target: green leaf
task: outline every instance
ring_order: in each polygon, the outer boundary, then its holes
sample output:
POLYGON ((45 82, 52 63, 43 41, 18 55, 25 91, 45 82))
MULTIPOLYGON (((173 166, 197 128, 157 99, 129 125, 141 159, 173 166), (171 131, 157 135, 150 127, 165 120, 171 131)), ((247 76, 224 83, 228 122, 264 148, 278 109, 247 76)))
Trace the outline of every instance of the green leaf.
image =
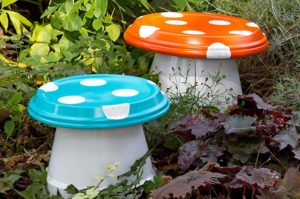
POLYGON ((67 190, 67 193, 71 194, 75 194, 79 192, 79 191, 72 183, 70 186, 69 184, 65 190, 66 192, 67 190))
POLYGON ((9 29, 8 28, 9 23, 8 22, 8 17, 6 12, 4 11, 3 10, 0 16, 0 21, 5 30, 9 29))
POLYGON ((7 103, 11 106, 13 105, 17 105, 22 99, 22 93, 18 92, 16 93, 9 99, 7 103))
POLYGON ((7 136, 11 136, 13 133, 15 129, 15 122, 11 120, 7 121, 6 121, 4 125, 4 130, 7 136))
POLYGON ((41 18, 46 17, 44 16, 49 16, 53 13, 65 2, 67 1, 65 0, 52 0, 51 3, 46 10, 42 15, 41 18))
POLYGON ((64 36, 60 39, 59 43, 61 51, 60 49, 60 51, 65 58, 69 61, 70 61, 81 53, 80 49, 78 49, 78 47, 73 42, 66 38, 66 36, 64 36))
POLYGON ((78 14, 76 13, 71 13, 67 15, 64 19, 62 23, 64 29, 68 31, 73 31, 78 30, 78 32, 81 28, 82 26, 82 20, 78 14))
POLYGON ((187 3, 186 0, 173 0, 173 8, 174 6, 177 10, 182 11, 184 10, 187 3))
POLYGON ((183 138, 182 140, 179 136, 171 135, 173 134, 169 134, 165 136, 164 142, 164 146, 167 148, 176 151, 174 150, 178 150, 179 147, 184 143, 183 138))
POLYGON ((17 34, 20 35, 21 35, 22 31, 21 33, 21 23, 17 17, 15 16, 14 12, 7 12, 13 25, 14 29, 15 29, 17 34))
POLYGON ((73 0, 67 0, 65 3, 65 8, 67 13, 69 13, 72 8, 73 4, 74 4, 73 0))
POLYGON ((48 62, 54 62, 54 63, 59 61, 62 57, 61 53, 57 52, 50 52, 48 56, 46 58, 48 62))
POLYGON ((16 2, 18 0, 2 0, 1 8, 3 9, 4 8, 16 2))
POLYGON ((106 31, 107 31, 108 35, 109 36, 111 40, 115 41, 119 38, 121 31, 121 29, 119 25, 114 23, 110 25, 105 27, 106 31))
POLYGON ((95 30, 97 31, 98 30, 102 27, 102 22, 99 18, 94 20, 93 21, 92 25, 95 30))
POLYGON ((31 38, 32 41, 41 42, 48 42, 46 43, 50 42, 51 39, 52 27, 50 24, 45 25, 47 26, 42 26, 36 25, 33 31, 31 38))
POLYGON ((47 56, 50 50, 49 46, 47 45, 49 44, 41 43, 36 43, 32 45, 30 51, 30 55, 33 56, 47 56))
POLYGON ((26 18, 22 15, 17 12, 9 11, 6 12, 10 15, 14 15, 15 18, 19 20, 19 21, 25 25, 30 27, 31 25, 32 27, 32 23, 26 18))
POLYGON ((106 12, 108 4, 108 0, 94 0, 94 16, 97 18, 101 16, 104 16, 106 12))
POLYGON ((58 30, 62 28, 62 24, 63 20, 64 19, 66 15, 60 12, 56 12, 51 18, 50 23, 53 28, 58 29, 58 30))
POLYGON ((140 2, 146 9, 150 10, 150 6, 147 0, 139 0, 140 2))

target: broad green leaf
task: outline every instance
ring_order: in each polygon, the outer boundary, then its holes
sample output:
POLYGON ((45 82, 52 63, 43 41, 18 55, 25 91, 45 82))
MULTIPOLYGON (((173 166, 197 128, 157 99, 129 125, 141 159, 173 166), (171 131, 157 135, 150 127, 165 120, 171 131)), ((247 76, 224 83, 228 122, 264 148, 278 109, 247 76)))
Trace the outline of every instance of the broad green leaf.
POLYGON ((0 16, 0 21, 5 30, 9 29, 8 28, 8 24, 9 26, 8 20, 7 13, 4 11, 3 10, 0 16))
POLYGON ((49 44, 41 43, 36 43, 32 45, 30 51, 30 55, 33 56, 47 56, 50 50, 49 46, 47 45, 49 44))
POLYGON ((68 14, 71 10, 74 3, 73 0, 67 0, 65 3, 66 14, 67 12, 68 14))
POLYGON ((26 18, 22 15, 17 12, 9 11, 6 12, 10 15, 14 15, 15 17, 16 18, 22 23, 25 25, 30 27, 31 25, 32 27, 32 23, 26 18))
POLYGON ((10 98, 9 99, 7 103, 10 105, 17 105, 22 99, 22 93, 16 92, 18 93, 16 93, 10 98))
POLYGON ((94 14, 94 6, 90 6, 92 7, 85 13, 85 17, 89 18, 93 18, 94 14))
POLYGON ((93 21, 92 25, 95 30, 97 31, 98 30, 102 27, 102 22, 99 18, 94 20, 93 21))
POLYGON ((2 0, 1 8, 3 9, 4 8, 16 2, 18 0, 2 0))
POLYGON ((82 26, 82 21, 80 17, 77 13, 71 13, 65 17, 62 23, 64 29, 70 31, 80 30, 82 26))
POLYGON ((58 44, 54 44, 50 47, 56 52, 60 52, 61 48, 60 50, 60 45, 58 44))
POLYGON ((112 24, 110 25, 105 27, 106 31, 107 31, 108 35, 109 36, 111 40, 115 41, 119 38, 121 31, 121 29, 119 25, 117 24, 112 24))
POLYGON ((44 16, 49 16, 53 13, 65 2, 67 1, 65 0, 51 0, 51 4, 47 7, 46 11, 42 14, 41 18, 46 17, 44 16))
POLYGON ((48 56, 46 58, 48 63, 49 62, 58 62, 62 57, 61 53, 59 52, 50 52, 48 56))
POLYGON ((71 61, 74 57, 78 56, 81 52, 78 48, 73 42, 69 40, 64 36, 60 39, 59 44, 61 49, 60 51, 65 58, 69 61, 71 61))
POLYGON ((51 18, 50 22, 51 26, 55 29, 61 29, 62 27, 62 23, 66 15, 60 12, 56 12, 51 18))
POLYGON ((94 16, 97 18, 101 16, 104 16, 106 12, 108 4, 108 0, 94 0, 94 16))
POLYGON ((7 121, 6 121, 4 125, 4 129, 7 136, 11 136, 15 129, 15 122, 11 120, 7 121))
POLYGON ((48 42, 46 43, 50 42, 51 39, 52 27, 50 24, 45 25, 47 26, 42 26, 36 25, 36 26, 33 31, 31 38, 32 41, 41 42, 48 42))
POLYGON ((81 28, 80 31, 81 35, 84 36, 88 36, 88 33, 87 29, 83 28, 81 28))
POLYGON ((53 6, 48 6, 47 10, 44 10, 46 11, 42 14, 41 18, 44 18, 45 16, 49 16, 57 10, 60 6, 61 5, 55 5, 53 6))

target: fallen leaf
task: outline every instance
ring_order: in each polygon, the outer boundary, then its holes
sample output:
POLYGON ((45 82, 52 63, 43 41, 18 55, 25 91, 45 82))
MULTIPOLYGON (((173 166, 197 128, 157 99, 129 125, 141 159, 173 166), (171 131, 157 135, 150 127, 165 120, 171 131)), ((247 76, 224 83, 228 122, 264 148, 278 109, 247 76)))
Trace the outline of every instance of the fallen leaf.
POLYGON ((192 193, 194 188, 195 189, 209 185, 212 185, 221 184, 223 179, 227 176, 218 173, 214 173, 207 171, 194 170, 187 173, 174 179, 164 186, 154 190, 151 193, 151 197, 155 199, 160 199, 174 197, 174 198, 178 198, 182 197, 183 198, 188 194, 192 193))

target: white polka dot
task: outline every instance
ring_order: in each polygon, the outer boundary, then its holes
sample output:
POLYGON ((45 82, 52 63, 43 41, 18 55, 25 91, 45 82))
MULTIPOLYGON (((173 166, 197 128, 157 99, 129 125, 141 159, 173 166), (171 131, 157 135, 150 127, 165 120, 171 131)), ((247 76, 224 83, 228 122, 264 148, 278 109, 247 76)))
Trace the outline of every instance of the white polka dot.
POLYGON ((221 43, 214 43, 210 45, 207 50, 206 54, 207 58, 215 58, 215 59, 230 58, 231 56, 231 52, 229 47, 221 43))
POLYGON ((60 97, 58 100, 58 102, 65 104, 79 104, 84 102, 87 100, 84 97, 80 96, 63 96, 65 97, 60 97))
POLYGON ((137 19, 143 18, 143 16, 139 16, 137 19))
POLYGON ((230 25, 231 23, 231 22, 223 20, 210 20, 209 23, 213 25, 230 25))
POLYGON ((153 85, 155 85, 157 84, 152 81, 148 80, 148 84, 149 83, 153 85))
POLYGON ((128 117, 130 110, 130 104, 126 103, 123 104, 111 105, 102 106, 102 111, 103 109, 104 114, 108 119, 117 120, 124 119, 128 117))
POLYGON ((155 32, 160 29, 160 28, 153 26, 142 25, 139 30, 139 34, 141 38, 146 38, 150 36, 155 32))
POLYGON ((163 13, 159 13, 164 17, 171 18, 179 18, 183 17, 183 14, 182 13, 174 12, 161 12, 163 13))
POLYGON ((195 30, 186 30, 182 31, 182 33, 192 35, 204 35, 205 33, 201 31, 195 30))
POLYGON ((251 31, 243 30, 242 31, 238 30, 234 30, 229 32, 231 34, 239 35, 248 36, 253 34, 251 31))
POLYGON ((97 78, 91 78, 87 79, 80 81, 80 84, 84 86, 101 86, 106 84, 107 82, 105 80, 97 78))
POLYGON ((173 25, 185 25, 188 23, 186 21, 180 20, 169 20, 165 21, 166 24, 173 25))
POLYGON ((256 23, 252 22, 250 22, 246 24, 248 27, 254 27, 259 28, 259 27, 256 23))
POLYGON ((57 90, 58 90, 58 86, 54 83, 53 82, 49 82, 43 85, 38 89, 40 89, 46 92, 53 92, 57 90))
POLYGON ((139 94, 139 91, 132 89, 117 89, 119 90, 115 90, 111 93, 114 95, 120 97, 130 97, 135 96, 139 94))

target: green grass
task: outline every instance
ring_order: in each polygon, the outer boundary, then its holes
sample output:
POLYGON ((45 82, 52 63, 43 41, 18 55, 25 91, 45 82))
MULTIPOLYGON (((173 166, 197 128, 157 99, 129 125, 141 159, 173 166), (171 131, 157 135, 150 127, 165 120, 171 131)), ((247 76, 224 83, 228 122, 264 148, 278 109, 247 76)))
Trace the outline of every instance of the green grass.
POLYGON ((300 5, 300 0, 294 0, 290 1, 282 0, 243 0, 239 1, 223 0, 215 0, 210 5, 214 7, 216 11, 221 13, 241 17, 256 22, 266 34, 270 42, 268 51, 259 55, 241 59, 240 64, 241 79, 243 84, 244 92, 249 93, 255 92, 274 103, 285 106, 290 106, 299 109, 300 105, 300 101, 290 96, 299 96, 299 89, 295 89, 300 82, 300 69, 300 17, 299 13, 300 5))

